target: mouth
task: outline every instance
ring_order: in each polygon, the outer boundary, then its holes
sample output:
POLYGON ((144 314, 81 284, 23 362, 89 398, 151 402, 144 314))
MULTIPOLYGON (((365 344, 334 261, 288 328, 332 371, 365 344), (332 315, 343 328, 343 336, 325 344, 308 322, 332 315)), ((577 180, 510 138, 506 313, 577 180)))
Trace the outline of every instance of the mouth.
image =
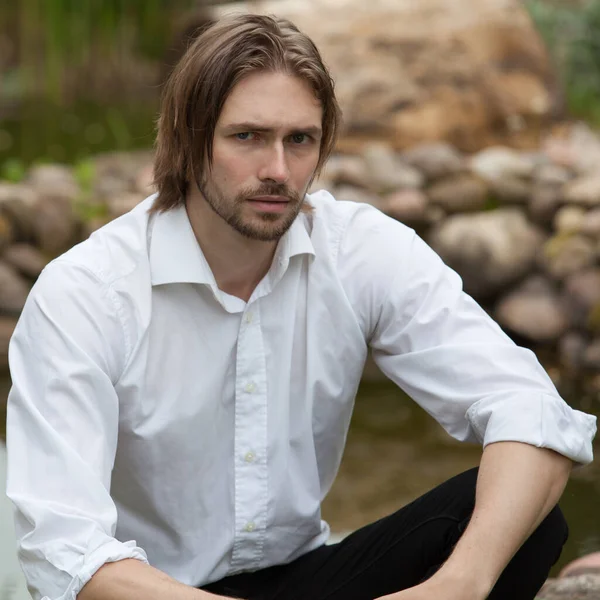
POLYGON ((257 196, 246 199, 254 208, 262 212, 268 212, 272 213, 283 212, 285 211, 290 201, 290 198, 283 196, 266 195, 264 196, 257 196))

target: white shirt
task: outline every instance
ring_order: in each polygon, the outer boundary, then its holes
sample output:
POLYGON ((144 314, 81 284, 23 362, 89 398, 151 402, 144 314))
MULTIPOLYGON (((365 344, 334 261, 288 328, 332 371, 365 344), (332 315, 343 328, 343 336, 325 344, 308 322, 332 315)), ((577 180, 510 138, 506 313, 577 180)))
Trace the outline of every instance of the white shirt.
POLYGON ((49 264, 32 290, 9 347, 13 384, 8 403, 8 494, 15 505, 19 556, 33 597, 49 600, 71 600, 102 564, 130 557, 146 561, 187 585, 198 586, 244 570, 254 570, 290 561, 327 541, 330 529, 321 519, 320 506, 338 471, 355 397, 369 347, 379 367, 457 439, 486 443, 515 440, 553 449, 581 463, 591 462, 595 417, 573 410, 561 399, 532 352, 516 346, 461 288, 461 281, 413 231, 367 205, 335 201, 326 191, 306 197, 315 210, 300 215, 280 242, 271 268, 247 303, 220 290, 194 236, 184 208, 148 218, 152 197, 49 264))

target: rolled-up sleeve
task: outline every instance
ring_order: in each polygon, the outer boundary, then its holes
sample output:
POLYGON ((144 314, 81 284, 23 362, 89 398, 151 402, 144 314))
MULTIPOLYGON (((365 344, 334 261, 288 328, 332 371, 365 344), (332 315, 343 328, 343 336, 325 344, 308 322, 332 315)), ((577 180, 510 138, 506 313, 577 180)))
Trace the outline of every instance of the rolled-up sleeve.
POLYGON ((515 344, 473 299, 463 292, 461 279, 415 232, 369 208, 360 212, 349 227, 354 230, 342 247, 341 259, 350 264, 356 281, 362 281, 360 287, 353 286, 355 304, 360 307, 359 317, 367 330, 374 359, 383 372, 428 412, 456 439, 487 444, 500 441, 517 441, 552 449, 584 465, 593 459, 592 443, 596 430, 596 418, 572 408, 563 400, 533 352, 515 344), (361 246, 352 246, 358 229, 361 246))
POLYGON ((49 265, 39 278, 28 299, 10 343, 9 362, 13 386, 9 394, 7 417, 7 439, 8 461, 7 494, 14 504, 18 554, 30 592, 35 600, 73 600, 96 571, 105 563, 131 558, 147 562, 146 554, 133 540, 119 541, 114 537, 118 513, 110 495, 110 484, 118 434, 119 405, 114 385, 128 356, 131 344, 122 310, 111 288, 92 273, 60 259, 49 265))

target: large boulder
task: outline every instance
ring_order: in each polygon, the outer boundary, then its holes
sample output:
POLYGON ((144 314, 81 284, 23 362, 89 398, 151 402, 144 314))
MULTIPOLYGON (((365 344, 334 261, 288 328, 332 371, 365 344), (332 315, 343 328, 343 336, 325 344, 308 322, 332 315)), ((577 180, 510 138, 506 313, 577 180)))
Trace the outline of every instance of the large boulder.
POLYGON ((229 12, 248 11, 279 15, 291 19, 316 42, 336 81, 338 96, 345 114, 345 134, 341 145, 349 149, 375 137, 388 141, 398 148, 407 148, 424 141, 447 140, 463 150, 472 151, 494 144, 516 144, 534 146, 542 129, 561 109, 556 82, 546 48, 520 0, 418 0, 267 0, 256 3, 250 0, 213 8, 213 19, 229 12))
POLYGON ((542 247, 544 236, 536 227, 529 223, 523 213, 515 208, 504 208, 493 211, 474 214, 453 215, 432 231, 428 241, 444 260, 462 276, 465 290, 476 297, 483 299, 492 297, 511 284, 528 274, 535 266, 538 253, 542 247))

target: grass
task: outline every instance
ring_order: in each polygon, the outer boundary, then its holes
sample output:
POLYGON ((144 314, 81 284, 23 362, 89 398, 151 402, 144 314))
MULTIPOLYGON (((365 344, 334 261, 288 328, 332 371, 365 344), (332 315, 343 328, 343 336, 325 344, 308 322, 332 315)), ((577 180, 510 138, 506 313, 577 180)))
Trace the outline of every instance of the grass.
POLYGON ((531 16, 552 54, 565 89, 567 108, 572 116, 586 120, 596 126, 600 126, 600 0, 583 0, 579 2, 563 2, 547 0, 526 0, 525 4, 531 16))

